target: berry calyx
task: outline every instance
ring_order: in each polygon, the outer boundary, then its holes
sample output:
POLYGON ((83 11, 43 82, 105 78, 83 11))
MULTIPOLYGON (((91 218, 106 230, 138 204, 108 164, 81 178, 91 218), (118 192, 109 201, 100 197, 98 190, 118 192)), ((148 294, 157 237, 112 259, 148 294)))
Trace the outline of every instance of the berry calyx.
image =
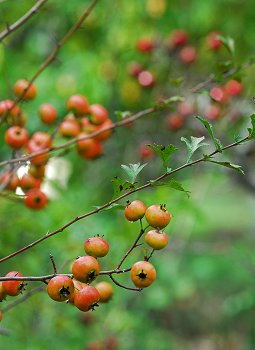
POLYGON ((48 201, 48 199, 44 192, 37 188, 31 188, 26 194, 25 201, 25 205, 30 208, 36 210, 42 209, 43 208, 47 205, 48 201))
POLYGON ((138 261, 132 266, 131 271, 131 279, 135 286, 139 288, 145 288, 152 284, 156 277, 156 271, 154 267, 150 262, 146 261, 138 261))

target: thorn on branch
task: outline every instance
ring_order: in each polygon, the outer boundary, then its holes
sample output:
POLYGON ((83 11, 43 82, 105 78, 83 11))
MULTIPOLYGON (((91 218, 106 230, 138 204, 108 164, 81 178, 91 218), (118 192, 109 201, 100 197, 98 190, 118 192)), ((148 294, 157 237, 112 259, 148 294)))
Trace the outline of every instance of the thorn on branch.
POLYGON ((57 274, 57 270, 55 262, 53 257, 51 253, 50 255, 50 259, 53 267, 54 274, 57 274))

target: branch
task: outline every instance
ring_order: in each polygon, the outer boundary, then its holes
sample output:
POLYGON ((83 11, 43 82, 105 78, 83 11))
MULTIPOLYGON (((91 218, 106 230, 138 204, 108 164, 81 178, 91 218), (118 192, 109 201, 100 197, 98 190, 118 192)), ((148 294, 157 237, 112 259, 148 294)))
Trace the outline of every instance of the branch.
POLYGON ((6 28, 5 30, 0 33, 0 43, 2 42, 4 38, 5 38, 10 34, 19 28, 34 15, 38 12, 38 10, 48 1, 46 0, 39 0, 29 11, 14 23, 6 28))
POLYGON ((50 148, 46 148, 29 155, 0 162, 0 167, 5 165, 10 164, 28 161, 29 160, 39 155, 51 152, 60 150, 68 147, 76 143, 80 140, 83 140, 92 138, 105 132, 105 131, 112 130, 118 127, 124 126, 131 122, 136 120, 146 115, 156 112, 158 110, 156 107, 152 107, 142 111, 141 111, 135 114, 130 117, 118 122, 116 122, 109 126, 103 128, 97 131, 82 137, 77 137, 70 140, 60 145, 51 147, 50 148))
MULTIPOLYGON (((100 212, 104 209, 108 207, 122 199, 132 194, 140 191, 146 188, 153 186, 152 182, 148 182, 148 183, 134 189, 130 190, 127 192, 95 209, 82 215, 78 216, 72 220, 68 222, 60 228, 54 231, 46 233, 45 235, 26 246, 0 259, 0 263, 1 263, 31 248, 45 240, 61 232, 62 232, 73 224, 87 217, 100 212)), ((186 163, 183 165, 163 174, 154 180, 153 183, 158 182, 167 177, 175 173, 192 166, 199 163, 206 161, 204 157, 198 159, 189 163, 186 163)), ((207 157, 211 157, 216 154, 228 149, 236 146, 252 138, 250 136, 246 136, 246 137, 240 140, 221 148, 221 150, 216 150, 210 153, 207 157)))
POLYGON ((60 41, 58 41, 55 48, 41 65, 37 71, 29 81, 27 87, 19 97, 15 99, 12 105, 3 116, 0 120, 1 124, 6 118, 9 112, 21 101, 22 101, 27 91, 33 83, 44 70, 53 62, 61 48, 68 40, 81 26, 84 21, 89 15, 95 6, 98 0, 93 0, 87 9, 81 16, 78 21, 74 24, 60 41))

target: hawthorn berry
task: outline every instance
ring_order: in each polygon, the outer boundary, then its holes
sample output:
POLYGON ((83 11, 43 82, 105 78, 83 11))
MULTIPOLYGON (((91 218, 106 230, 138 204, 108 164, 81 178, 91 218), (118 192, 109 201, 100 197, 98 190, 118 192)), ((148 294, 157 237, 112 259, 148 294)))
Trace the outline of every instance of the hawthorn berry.
POLYGON ((108 118, 108 112, 102 105, 98 104, 92 104, 89 109, 90 115, 90 119, 93 124, 100 125, 105 122, 108 118))
POLYGON ((159 230, 151 230, 147 232, 145 236, 145 242, 152 248, 156 250, 160 250, 164 248, 168 243, 168 236, 166 233, 159 230))
POLYGON ((186 44, 188 40, 188 35, 186 31, 179 29, 172 31, 170 38, 170 47, 175 48, 182 46, 186 44))
POLYGON ((37 89, 35 85, 33 84, 30 85, 28 81, 24 79, 21 79, 17 81, 14 86, 14 92, 17 97, 23 96, 22 98, 25 100, 31 100, 35 98, 37 94, 37 89))
POLYGON ((68 110, 73 112, 76 115, 81 116, 86 114, 89 113, 89 104, 87 99, 83 96, 79 94, 75 94, 75 95, 70 96, 67 101, 66 104, 68 110))
POLYGON ((76 279, 81 282, 87 283, 91 283, 98 275, 100 271, 100 266, 96 258, 92 256, 86 255, 88 256, 83 256, 79 257, 73 262, 72 267, 72 273, 75 279, 76 279))
POLYGON ((74 284, 71 278, 65 275, 60 275, 53 277, 49 282, 47 286, 47 292, 50 298, 56 301, 61 302, 67 300, 73 296, 74 292, 74 284))
POLYGON ((37 188, 31 188, 26 194, 25 201, 25 205, 30 208, 36 210, 42 209, 43 208, 47 205, 48 201, 46 194, 39 189, 37 188))
POLYGON ((149 225, 153 227, 158 229, 162 229, 168 225, 171 219, 171 215, 167 210, 165 206, 166 205, 152 205, 146 209, 145 216, 146 219, 149 225))
POLYGON ((95 310, 93 309, 97 306, 100 299, 100 295, 98 291, 95 287, 88 285, 86 285, 74 295, 74 305, 80 310, 84 312, 86 312, 90 310, 95 310))
POLYGON ((11 148, 15 149, 19 149, 23 147, 28 141, 29 139, 29 135, 26 129, 23 128, 19 126, 10 126, 5 133, 5 140, 6 142, 11 148))
POLYGON ((79 135, 81 129, 79 123, 75 120, 64 120, 59 126, 58 131, 61 136, 66 137, 75 137, 79 135))
POLYGON ((110 248, 108 243, 106 240, 99 236, 95 236, 97 237, 92 237, 86 240, 84 244, 84 249, 87 255, 91 256, 98 258, 96 257, 103 257, 108 254, 110 248))
POLYGON ((222 42, 218 39, 218 35, 221 33, 217 32, 212 32, 208 35, 207 40, 207 44, 210 49, 214 51, 215 51, 219 50, 222 46, 222 42))
POLYGON ((19 185, 19 180, 18 176, 11 171, 6 171, 0 178, 0 183, 7 189, 11 191, 15 191, 16 189, 19 185))
POLYGON ((138 261, 132 266, 131 271, 131 279, 135 286, 139 288, 145 288, 152 284, 156 277, 156 271, 154 267, 150 262, 146 261, 138 261))
POLYGON ((192 64, 197 58, 197 49, 192 46, 186 46, 181 49, 179 53, 179 57, 182 63, 187 64, 192 64))
POLYGON ((110 282, 103 281, 96 284, 95 287, 98 291, 100 295, 100 301, 101 303, 108 302, 111 298, 113 294, 114 290, 112 284, 108 283, 110 282))
POLYGON ((45 104, 40 105, 39 110, 39 115, 42 122, 48 125, 52 124, 56 121, 57 117, 57 112, 55 108, 52 104, 48 103, 43 103, 45 104))
POLYGON ((226 93, 230 95, 231 96, 237 96, 241 94, 243 90, 243 85, 239 81, 232 79, 233 80, 229 80, 225 85, 225 87, 226 93))
POLYGON ((142 219, 145 214, 146 210, 146 206, 145 205, 142 201, 138 200, 134 200, 136 201, 128 202, 127 201, 127 205, 125 209, 124 210, 124 214, 127 220, 130 221, 136 221, 140 219, 142 219))
MULTIPOLYGON (((24 281, 20 280, 8 280, 2 282, 2 286, 3 292, 7 295, 12 296, 16 296, 20 294, 24 289, 24 285, 25 287, 24 281)), ((7 277, 23 277, 23 275, 19 272, 15 271, 11 271, 4 276, 7 277)))
POLYGON ((68 299, 68 303, 69 303, 73 304, 74 302, 74 298, 75 294, 85 286, 85 284, 80 282, 76 280, 73 280, 74 288, 74 292, 70 295, 68 299))

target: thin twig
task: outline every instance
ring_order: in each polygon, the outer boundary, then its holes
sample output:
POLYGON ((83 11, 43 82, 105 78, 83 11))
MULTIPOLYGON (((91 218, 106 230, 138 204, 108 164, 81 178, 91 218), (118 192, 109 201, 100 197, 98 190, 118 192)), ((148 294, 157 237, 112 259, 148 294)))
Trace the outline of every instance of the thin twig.
POLYGON ((143 289, 137 288, 128 287, 124 285, 123 285, 120 283, 114 278, 113 278, 111 274, 109 276, 114 283, 118 286, 125 289, 133 291, 140 291, 143 289))
POLYGON ((47 148, 41 150, 33 153, 27 156, 25 156, 0 162, 0 166, 4 166, 8 164, 19 163, 21 163, 29 160, 39 155, 51 152, 60 150, 70 146, 74 144, 78 141, 83 140, 90 139, 105 132, 105 131, 112 130, 118 127, 124 126, 131 122, 136 120, 144 116, 152 113, 158 110, 157 109, 156 107, 152 107, 147 109, 140 112, 136 113, 130 117, 118 122, 116 122, 109 126, 103 128, 97 131, 92 133, 85 136, 79 136, 68 141, 60 145, 47 148))
POLYGON ((12 105, 3 116, 0 121, 1 124, 6 118, 9 112, 21 101, 22 101, 26 93, 33 83, 38 77, 55 59, 60 49, 69 39, 81 26, 84 21, 89 15, 95 6, 98 0, 93 0, 86 10, 81 16, 79 19, 69 30, 59 42, 57 42, 56 46, 46 59, 41 65, 36 72, 28 82, 28 84, 26 88, 20 96, 15 99, 12 105))
POLYGON ((46 0, 39 0, 27 13, 20 18, 14 23, 12 25, 8 25, 6 29, 0 33, 0 43, 2 42, 4 38, 5 38, 10 34, 19 28, 26 22, 34 15, 38 12, 38 10, 48 1, 46 0))

